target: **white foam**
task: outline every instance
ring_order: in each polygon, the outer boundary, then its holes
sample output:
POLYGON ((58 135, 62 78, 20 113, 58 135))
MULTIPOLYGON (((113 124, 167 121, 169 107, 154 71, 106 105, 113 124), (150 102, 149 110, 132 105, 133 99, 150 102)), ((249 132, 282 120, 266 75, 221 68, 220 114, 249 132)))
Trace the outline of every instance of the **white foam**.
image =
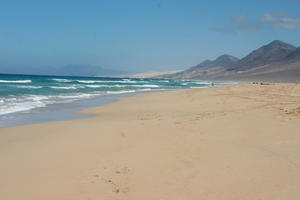
MULTIPOLYGON (((19 112, 24 112, 29 111, 36 108, 46 107, 48 105, 58 103, 66 103, 71 102, 82 99, 87 99, 99 96, 106 94, 118 94, 133 93, 139 91, 151 91, 151 88, 144 88, 146 89, 132 90, 108 91, 89 93, 73 93, 69 94, 49 95, 35 95, 15 96, 11 96, 3 98, 0 98, 0 115, 4 115, 19 112)), ((127 85, 88 85, 91 87, 113 87, 111 88, 118 87, 127 87, 127 85)), ((58 89, 78 89, 74 85, 66 87, 60 86, 51 86, 51 88, 58 89)), ((26 88, 39 88, 42 86, 26 86, 26 88)), ((79 87, 87 87, 82 85, 79 87)), ((24 88, 23 86, 20 88, 24 88)))
POLYGON ((104 87, 109 88, 115 88, 113 87, 121 88, 129 86, 127 85, 85 85, 85 87, 94 88, 106 88, 104 87))
POLYGON ((85 85, 85 87, 94 88, 108 87, 110 86, 106 85, 85 85))
POLYGON ((18 112, 27 111, 32 109, 42 107, 44 107, 48 104, 42 100, 49 99, 45 96, 38 96, 30 95, 32 96, 27 96, 24 98, 19 98, 13 97, 11 98, 1 99, 0 104, 0 115, 3 115, 18 112))
POLYGON ((72 82, 72 80, 66 79, 51 79, 58 82, 72 82))
POLYGON ((56 96, 54 95, 49 97, 56 99, 56 100, 59 99, 71 99, 75 100, 78 99, 82 99, 89 98, 101 95, 101 93, 96 94, 82 93, 74 93, 70 95, 56 95, 56 96))
POLYGON ((77 82, 82 83, 96 83, 100 81, 98 81, 84 80, 76 80, 77 82))
MULTIPOLYGON (((122 82, 127 83, 137 83, 137 81, 132 81, 133 80, 127 79, 122 79, 122 82)), ((139 82, 144 82, 142 81, 138 81, 139 82)), ((121 82, 121 81, 120 80, 120 82, 121 82)))
POLYGON ((110 94, 119 94, 130 93, 137 92, 134 90, 123 90, 119 91, 108 91, 105 93, 110 94))
POLYGON ((0 115, 8 114, 18 112, 30 110, 38 107, 42 107, 46 106, 45 104, 38 102, 33 102, 31 103, 25 102, 21 103, 8 105, 7 106, 3 108, 4 107, 0 107, 0 115))
MULTIPOLYGON (((82 83, 89 83, 87 84, 91 83, 89 84, 98 83, 138 83, 137 81, 133 81, 128 79, 124 79, 122 80, 76 80, 77 82, 82 83)), ((142 83, 143 82, 145 81, 138 81, 142 83)))
POLYGON ((158 85, 129 85, 127 86, 140 87, 144 87, 157 88, 161 86, 158 85))
POLYGON ((65 87, 61 86, 57 87, 59 86, 52 86, 49 88, 56 89, 62 89, 67 90, 74 89, 78 89, 78 87, 72 86, 65 87))
POLYGON ((44 87, 41 86, 17 86, 17 88, 31 89, 39 89, 44 87))
POLYGON ((210 85, 212 82, 204 81, 198 81, 196 82, 192 82, 196 84, 210 85))
POLYGON ((101 95, 100 93, 98 94, 93 94, 73 93, 75 94, 67 95, 52 95, 48 96, 38 95, 31 95, 19 97, 12 97, 0 98, 0 115, 4 115, 19 112, 23 112, 31 110, 37 108, 45 107, 50 104, 59 103, 66 103, 75 101, 81 99, 86 99, 97 96, 101 95))
POLYGON ((0 80, 0 83, 30 83, 33 81, 29 80, 0 80))

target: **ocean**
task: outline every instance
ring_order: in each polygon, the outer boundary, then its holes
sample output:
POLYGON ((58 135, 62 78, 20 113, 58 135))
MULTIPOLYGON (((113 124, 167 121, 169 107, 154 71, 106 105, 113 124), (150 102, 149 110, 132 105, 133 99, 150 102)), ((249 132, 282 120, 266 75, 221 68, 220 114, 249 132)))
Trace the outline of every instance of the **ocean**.
MULTIPOLYGON (((210 81, 153 79, 131 78, 85 77, 42 76, 30 75, 8 75, 0 74, 0 127, 10 126, 30 123, 68 119, 77 118, 83 116, 72 114, 75 112, 86 107, 95 106, 113 101, 120 97, 143 92, 181 89, 190 88, 198 88, 207 87, 211 85, 210 81)), ((213 82, 216 85, 233 84, 230 82, 213 82)))

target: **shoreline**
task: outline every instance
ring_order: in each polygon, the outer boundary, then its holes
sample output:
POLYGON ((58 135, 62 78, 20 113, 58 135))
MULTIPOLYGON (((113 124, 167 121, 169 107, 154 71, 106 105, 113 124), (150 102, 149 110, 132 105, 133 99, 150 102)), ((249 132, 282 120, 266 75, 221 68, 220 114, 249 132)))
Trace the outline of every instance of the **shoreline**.
POLYGON ((85 109, 78 113, 95 115, 94 116, 77 119, 0 128, 0 199, 14 200, 67 199, 79 200, 86 199, 139 200, 168 199, 173 200, 192 199, 223 199, 227 200, 238 199, 250 200, 255 199, 300 199, 300 180, 299 175, 300 161, 299 157, 300 149, 300 84, 282 84, 276 83, 268 85, 241 83, 241 84, 199 89, 190 89, 145 93, 120 99, 115 102, 85 109))
POLYGON ((140 92, 120 94, 105 95, 88 99, 77 100, 77 101, 70 103, 73 105, 69 108, 65 108, 61 111, 55 111, 57 110, 52 111, 51 107, 54 108, 59 108, 59 109, 63 106, 69 106, 68 104, 64 103, 51 104, 41 108, 35 108, 29 111, 23 112, 18 112, 6 115, 3 116, 8 117, 8 121, 17 116, 22 119, 18 122, 16 122, 14 118, 14 122, 6 125, 0 123, 0 128, 6 128, 25 125, 32 125, 41 123, 54 122, 87 118, 85 117, 90 117, 91 114, 86 113, 86 114, 80 112, 87 109, 101 106, 119 101, 119 99, 125 98, 138 95, 145 93, 158 92, 162 91, 150 91, 146 92, 140 92), (44 115, 50 115, 51 117, 39 118, 41 115, 44 117, 44 115), (18 116, 23 115, 20 117, 18 116))
POLYGON ((96 107, 115 102, 120 98, 124 98, 136 95, 138 94, 129 93, 127 94, 105 95, 97 97, 94 97, 90 99, 86 99, 78 100, 74 102, 71 102, 71 104, 63 103, 50 104, 45 107, 38 108, 34 108, 31 110, 23 112, 18 112, 2 116, 7 121, 6 124, 2 118, 2 123, 0 123, 0 129, 3 128, 26 125, 32 125, 42 123, 62 121, 68 120, 79 119, 89 117, 89 114, 81 114, 80 111, 93 107, 96 107))
MULTIPOLYGON (((93 116, 91 114, 83 112, 87 109, 99 107, 108 104, 116 102, 124 98, 150 93, 163 92, 182 90, 194 89, 196 88, 183 88, 181 89, 168 90, 146 91, 141 91, 130 93, 105 95, 88 99, 77 100, 76 102, 72 102, 73 106, 69 108, 65 109, 65 108, 61 111, 53 111, 48 107, 60 108, 63 106, 68 104, 63 103, 51 104, 41 108, 35 108, 29 111, 25 112, 18 112, 6 115, 4 117, 8 116, 7 121, 10 122, 6 125, 0 123, 0 128, 6 128, 18 126, 39 124, 40 123, 54 122, 70 120, 81 119, 93 116), (12 124, 10 121, 13 121, 9 118, 13 118, 17 116, 21 119, 14 119, 12 124), (44 117, 44 115, 52 116, 50 117, 44 117), (42 114, 43 118, 39 118, 42 114)), ((205 89, 210 87, 200 87, 196 89, 202 88, 205 89)), ((213 87, 218 87, 217 85, 213 87)))
MULTIPOLYGON (((212 84, 207 81, 181 80, 142 79, 136 78, 129 79, 127 78, 116 78, 104 77, 100 78, 92 77, 61 77, 51 76, 47 77, 43 76, 7 75, 1 75, 0 85, 2 89, 0 93, 0 127, 5 127, 22 124, 29 124, 48 121, 56 121, 81 117, 73 114, 72 113, 88 107, 96 106, 100 104, 110 102, 105 100, 114 95, 122 96, 129 96, 132 94, 137 94, 149 91, 155 91, 181 89, 199 87, 204 87, 212 84)), ((216 85, 232 84, 230 82, 216 82, 216 85)))

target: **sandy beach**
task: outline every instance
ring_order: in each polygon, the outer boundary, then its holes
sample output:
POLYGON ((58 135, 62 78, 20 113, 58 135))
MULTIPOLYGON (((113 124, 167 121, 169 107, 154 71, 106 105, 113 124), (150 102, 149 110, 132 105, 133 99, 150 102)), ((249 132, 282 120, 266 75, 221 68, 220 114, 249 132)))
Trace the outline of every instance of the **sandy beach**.
POLYGON ((96 116, 81 119, 26 125, 0 129, 0 199, 7 200, 151 200, 222 200, 300 200, 300 84, 245 84, 208 88, 149 93, 122 99, 120 101, 82 111, 84 113, 92 113, 96 116))

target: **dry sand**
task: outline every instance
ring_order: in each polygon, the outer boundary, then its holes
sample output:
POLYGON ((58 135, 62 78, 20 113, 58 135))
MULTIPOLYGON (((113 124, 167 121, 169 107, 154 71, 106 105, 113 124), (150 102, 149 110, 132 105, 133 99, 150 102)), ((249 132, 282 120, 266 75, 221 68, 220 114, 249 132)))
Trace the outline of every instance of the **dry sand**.
POLYGON ((292 84, 273 84, 269 85, 241 84, 204 89, 197 89, 152 93, 126 98, 114 103, 86 110, 85 113, 93 113, 97 116, 82 119, 29 125, 0 129, 0 199, 9 200, 202 200, 300 200, 300 85, 292 84))

